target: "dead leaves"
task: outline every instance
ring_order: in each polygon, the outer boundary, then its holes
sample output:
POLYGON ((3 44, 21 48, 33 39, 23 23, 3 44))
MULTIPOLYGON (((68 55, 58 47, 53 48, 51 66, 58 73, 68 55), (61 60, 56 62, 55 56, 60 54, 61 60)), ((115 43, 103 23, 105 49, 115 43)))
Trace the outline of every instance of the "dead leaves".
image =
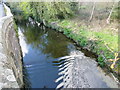
POLYGON ((116 63, 120 58, 118 58, 118 53, 116 53, 114 54, 115 58, 116 59, 110 59, 107 61, 113 62, 110 67, 113 69, 114 68, 116 63))

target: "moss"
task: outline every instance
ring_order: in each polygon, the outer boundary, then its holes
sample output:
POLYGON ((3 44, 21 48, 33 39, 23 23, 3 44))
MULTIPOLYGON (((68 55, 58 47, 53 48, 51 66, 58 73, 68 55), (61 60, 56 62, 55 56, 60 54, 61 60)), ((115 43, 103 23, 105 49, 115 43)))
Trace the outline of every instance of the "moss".
POLYGON ((18 28, 15 22, 16 21, 13 21, 14 27, 15 33, 16 31, 16 36, 18 37, 19 36, 18 33, 18 28))

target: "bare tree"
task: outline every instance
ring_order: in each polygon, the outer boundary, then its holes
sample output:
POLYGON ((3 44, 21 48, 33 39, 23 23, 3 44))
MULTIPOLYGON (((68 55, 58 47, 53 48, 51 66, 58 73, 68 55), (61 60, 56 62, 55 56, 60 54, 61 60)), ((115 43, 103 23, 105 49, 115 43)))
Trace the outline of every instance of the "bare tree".
POLYGON ((92 20, 95 8, 95 2, 94 2, 92 10, 91 15, 89 19, 90 22, 92 20))
POLYGON ((109 23, 110 25, 110 19, 114 8, 115 4, 114 2, 113 5, 109 15, 106 21, 108 25, 109 23))

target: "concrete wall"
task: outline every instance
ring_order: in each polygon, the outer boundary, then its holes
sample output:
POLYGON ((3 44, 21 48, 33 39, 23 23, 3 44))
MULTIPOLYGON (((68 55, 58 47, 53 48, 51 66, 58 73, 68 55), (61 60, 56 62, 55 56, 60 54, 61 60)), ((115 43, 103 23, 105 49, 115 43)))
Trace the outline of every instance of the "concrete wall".
POLYGON ((3 88, 19 88, 23 86, 23 80, 22 63, 22 56, 21 49, 19 43, 19 41, 16 35, 16 33, 14 29, 13 16, 9 8, 4 4, 4 6, 6 10, 5 9, 6 13, 6 16, 0 19, 0 89, 3 88))

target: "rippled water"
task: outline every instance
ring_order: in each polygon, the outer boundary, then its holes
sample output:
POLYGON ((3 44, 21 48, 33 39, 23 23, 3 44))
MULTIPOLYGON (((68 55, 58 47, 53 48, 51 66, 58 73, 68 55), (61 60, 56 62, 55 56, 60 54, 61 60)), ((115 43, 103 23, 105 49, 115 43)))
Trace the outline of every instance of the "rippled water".
MULTIPOLYGON (((49 29, 40 29, 37 25, 33 25, 26 23, 28 24, 19 24, 19 37, 23 55, 24 64, 28 74, 28 78, 31 84, 31 87, 34 88, 63 88, 61 87, 68 88, 79 88, 100 87, 107 88, 105 87, 111 86, 111 85, 107 83, 103 77, 105 77, 103 73, 102 75, 97 68, 97 66, 96 62, 92 59, 85 56, 84 55, 84 54, 76 49, 76 47, 72 41, 67 38, 62 34, 57 32, 57 31, 49 29)), ((115 85, 114 83, 113 87, 115 85)))

